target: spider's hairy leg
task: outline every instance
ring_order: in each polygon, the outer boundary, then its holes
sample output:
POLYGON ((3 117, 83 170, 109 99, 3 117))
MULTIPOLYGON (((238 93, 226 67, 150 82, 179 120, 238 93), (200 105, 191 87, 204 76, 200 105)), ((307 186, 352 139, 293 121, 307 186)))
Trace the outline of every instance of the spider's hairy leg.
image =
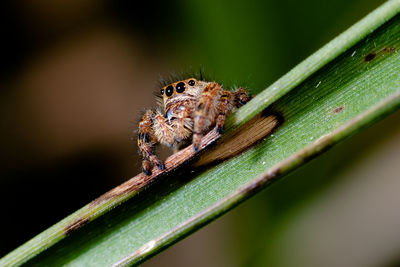
POLYGON ((221 95, 222 91, 222 87, 217 83, 211 82, 204 88, 196 104, 194 117, 193 142, 194 151, 198 151, 201 143, 201 139, 204 131, 210 124, 214 119, 213 117, 216 110, 215 104, 217 98, 221 95))
POLYGON ((147 110, 143 116, 139 124, 138 135, 138 146, 141 153, 143 157, 142 165, 143 171, 146 175, 151 175, 151 164, 157 165, 156 166, 161 169, 164 169, 164 166, 161 160, 158 159, 156 155, 154 155, 154 151, 157 141, 155 134, 153 130, 153 118, 156 113, 152 110, 147 110))
POLYGON ((224 90, 220 98, 219 97, 219 102, 217 108, 218 114, 216 122, 217 130, 220 133, 222 133, 225 120, 225 119, 229 114, 232 110, 232 103, 231 105, 233 94, 232 96, 232 92, 224 90))
POLYGON ((167 118, 166 119, 160 111, 156 111, 156 112, 153 119, 153 126, 155 135, 157 139, 161 144, 166 145, 169 147, 173 145, 174 145, 175 141, 174 136, 174 131, 169 122, 167 118))
POLYGON ((175 132, 175 139, 178 143, 187 138, 191 135, 193 126, 193 124, 191 121, 190 114, 194 113, 193 112, 192 109, 189 109, 183 106, 180 106, 178 110, 176 119, 172 121, 172 126, 175 132))
POLYGON ((241 87, 239 88, 233 92, 233 105, 238 108, 242 106, 252 99, 252 98, 244 88, 241 87))

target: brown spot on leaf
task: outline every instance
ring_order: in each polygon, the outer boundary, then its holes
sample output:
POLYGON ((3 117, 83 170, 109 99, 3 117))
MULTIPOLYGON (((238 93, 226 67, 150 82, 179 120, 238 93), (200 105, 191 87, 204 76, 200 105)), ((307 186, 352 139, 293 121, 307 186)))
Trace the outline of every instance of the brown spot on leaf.
POLYGON ((80 228, 85 224, 88 222, 89 222, 90 218, 88 217, 84 218, 81 218, 76 220, 70 224, 66 227, 65 227, 63 232, 64 232, 65 235, 69 235, 73 232, 80 228))
POLYGON ((396 51, 397 48, 394 46, 390 46, 392 47, 384 47, 383 50, 384 52, 389 53, 394 53, 392 52, 396 51))
POLYGON ((369 54, 365 56, 364 60, 367 62, 369 62, 373 60, 377 55, 375 52, 371 52, 373 53, 369 53, 369 54))
POLYGON ((133 178, 109 191, 96 199, 89 204, 93 206, 105 200, 115 198, 119 196, 123 195, 127 193, 137 191, 147 185, 148 185, 151 180, 158 175, 160 171, 155 175, 149 175, 149 176, 142 173, 139 174, 133 178))
POLYGON ((246 187, 240 192, 241 195, 245 195, 250 194, 254 192, 254 190, 260 190, 263 186, 264 185, 271 182, 281 174, 282 172, 280 167, 267 171, 263 176, 262 179, 258 179, 257 181, 246 187))
MULTIPOLYGON (((277 178, 280 174, 281 176, 282 171, 280 167, 276 168, 275 168, 266 173, 266 174, 263 178, 259 183, 265 183, 269 182, 275 178, 277 178)), ((259 184, 258 185, 259 187, 259 184)))
POLYGON ((344 109, 344 107, 342 106, 335 108, 333 112, 335 113, 339 113, 343 111, 344 109))
POLYGON ((235 156, 250 148, 252 146, 260 142, 273 132, 279 125, 279 120, 277 116, 269 114, 269 115, 262 113, 254 117, 249 121, 232 132, 227 134, 220 140, 218 142, 217 146, 213 149, 209 150, 202 154, 198 161, 194 162, 193 166, 198 167, 218 163, 235 156))

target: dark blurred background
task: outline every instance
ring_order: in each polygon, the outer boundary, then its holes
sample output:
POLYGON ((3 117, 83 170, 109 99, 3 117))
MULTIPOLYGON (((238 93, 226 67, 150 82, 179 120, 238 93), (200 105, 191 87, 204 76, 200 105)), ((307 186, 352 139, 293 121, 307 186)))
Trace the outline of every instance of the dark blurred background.
MULTIPOLYGON (((309 0, 281 0, 215 1, 207 0, 177 1, 135 1, 63 0, 18 0, 1 2, 0 120, 2 127, 1 133, 0 202, 4 204, 0 225, 0 257, 7 253, 103 193, 138 173, 140 166, 136 144, 131 138, 142 110, 155 104, 152 92, 156 89, 159 76, 178 71, 203 68, 207 73, 226 86, 237 85, 246 86, 254 94, 262 90, 316 50, 384 2, 380 0, 337 0, 331 1, 309 0)), ((400 222, 400 216, 393 205, 400 202, 393 189, 398 187, 399 168, 394 161, 399 158, 400 116, 399 111, 377 125, 348 140, 220 219, 145 264, 153 266, 400 266, 400 233, 396 227, 400 222)))

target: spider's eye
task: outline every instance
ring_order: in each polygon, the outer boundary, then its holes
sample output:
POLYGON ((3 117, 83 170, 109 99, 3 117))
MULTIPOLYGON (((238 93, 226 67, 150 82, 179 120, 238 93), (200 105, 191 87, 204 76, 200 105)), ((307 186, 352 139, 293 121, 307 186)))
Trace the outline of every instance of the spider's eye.
POLYGON ((179 93, 181 93, 185 91, 185 84, 183 82, 179 82, 176 86, 176 91, 179 93))
POLYGON ((164 89, 161 89, 160 92, 162 96, 164 93, 164 89))
POLYGON ((195 85, 195 81, 193 80, 191 80, 187 83, 191 86, 194 86, 195 85))
POLYGON ((170 85, 166 88, 166 96, 168 97, 172 95, 173 93, 173 87, 174 86, 170 85))

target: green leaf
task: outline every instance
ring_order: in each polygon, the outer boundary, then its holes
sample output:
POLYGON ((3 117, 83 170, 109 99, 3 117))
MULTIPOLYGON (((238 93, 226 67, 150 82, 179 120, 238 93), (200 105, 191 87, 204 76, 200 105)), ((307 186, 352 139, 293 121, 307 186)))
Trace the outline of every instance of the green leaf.
POLYGON ((400 0, 394 0, 386 3, 319 50, 257 96, 249 103, 232 115, 227 122, 227 131, 231 132, 267 108, 283 117, 284 121, 273 134, 254 147, 236 157, 213 167, 198 169, 187 168, 166 177, 139 193, 133 189, 113 194, 89 204, 37 236, 1 259, 0 266, 19 265, 25 263, 41 266, 52 265, 73 265, 96 266, 139 263, 174 243, 213 220, 258 191, 346 137, 358 132, 375 121, 392 112, 400 106, 400 0))

